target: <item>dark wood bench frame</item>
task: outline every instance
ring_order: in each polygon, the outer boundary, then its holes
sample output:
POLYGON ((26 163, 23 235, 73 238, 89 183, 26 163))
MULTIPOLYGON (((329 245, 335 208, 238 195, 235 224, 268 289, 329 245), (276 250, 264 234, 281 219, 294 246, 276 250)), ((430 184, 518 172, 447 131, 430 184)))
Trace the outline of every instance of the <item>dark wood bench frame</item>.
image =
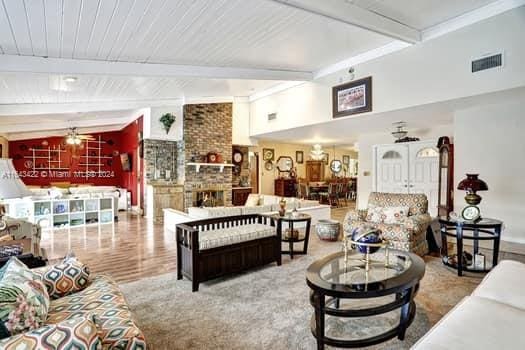
POLYGON ((205 219, 176 225, 177 256, 177 280, 183 279, 183 275, 192 281, 192 292, 198 291, 199 283, 230 274, 275 262, 281 266, 281 230, 276 230, 275 236, 261 238, 235 244, 203 250, 199 250, 199 231, 204 231, 238 226, 259 223, 276 227, 277 221, 270 217, 256 214, 205 219))

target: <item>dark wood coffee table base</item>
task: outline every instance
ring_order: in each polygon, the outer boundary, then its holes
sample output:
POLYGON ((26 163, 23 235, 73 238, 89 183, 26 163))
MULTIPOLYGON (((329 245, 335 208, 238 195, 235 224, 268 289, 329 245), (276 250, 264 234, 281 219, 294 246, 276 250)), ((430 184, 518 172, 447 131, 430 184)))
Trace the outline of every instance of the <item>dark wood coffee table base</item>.
POLYGON ((375 345, 386 341, 396 337, 400 340, 404 340, 406 330, 414 320, 416 312, 416 305, 413 299, 415 293, 410 289, 403 293, 397 294, 394 302, 368 309, 338 309, 340 300, 336 298, 331 298, 324 302, 326 296, 314 292, 311 296, 311 303, 315 310, 310 323, 312 335, 317 339, 317 349, 324 349, 324 345, 326 345, 343 348, 357 348, 375 345), (400 322, 397 326, 385 332, 375 336, 363 339, 347 340, 331 338, 325 335, 325 316, 328 315, 340 317, 358 317, 373 316, 386 313, 399 308, 401 308, 400 322))

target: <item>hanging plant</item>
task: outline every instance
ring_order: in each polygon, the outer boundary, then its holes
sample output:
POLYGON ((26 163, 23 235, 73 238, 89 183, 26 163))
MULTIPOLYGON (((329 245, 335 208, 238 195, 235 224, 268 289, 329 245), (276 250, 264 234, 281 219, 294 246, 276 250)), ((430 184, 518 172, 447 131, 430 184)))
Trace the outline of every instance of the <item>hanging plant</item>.
POLYGON ((171 127, 174 122, 175 122, 176 118, 175 116, 170 113, 166 113, 160 118, 160 122, 162 123, 165 130, 167 134, 168 134, 171 127))

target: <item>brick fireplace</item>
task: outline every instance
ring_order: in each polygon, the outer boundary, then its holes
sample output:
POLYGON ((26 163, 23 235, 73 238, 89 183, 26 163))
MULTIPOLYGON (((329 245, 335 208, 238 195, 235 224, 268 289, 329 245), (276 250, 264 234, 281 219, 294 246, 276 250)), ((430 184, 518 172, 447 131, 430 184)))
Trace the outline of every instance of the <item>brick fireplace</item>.
MULTIPOLYGON (((215 103, 213 104, 190 104, 184 106, 183 132, 184 150, 183 149, 185 162, 198 162, 211 151, 221 155, 224 161, 230 162, 232 154, 232 103, 215 103)), ((221 172, 220 168, 202 166, 197 173, 195 166, 184 166, 184 175, 185 208, 193 206, 206 195, 209 200, 205 205, 232 205, 232 169, 227 167, 221 172)))

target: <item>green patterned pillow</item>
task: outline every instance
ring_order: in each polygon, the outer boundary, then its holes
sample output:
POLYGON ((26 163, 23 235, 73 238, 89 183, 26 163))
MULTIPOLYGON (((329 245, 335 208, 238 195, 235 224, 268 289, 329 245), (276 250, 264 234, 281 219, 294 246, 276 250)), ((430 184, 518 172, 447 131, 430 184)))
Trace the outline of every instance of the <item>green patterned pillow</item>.
POLYGON ((102 348, 101 340, 98 334, 97 328, 92 317, 79 316, 75 318, 62 321, 57 324, 47 325, 35 330, 29 331, 6 339, 0 340, 0 349, 5 350, 17 350, 22 349, 26 350, 49 349, 66 349, 89 350, 98 350, 102 348))
POLYGON ((89 279, 90 271, 88 266, 77 260, 75 256, 70 254, 71 255, 66 256, 62 262, 45 269, 41 269, 36 271, 40 276, 46 287, 49 295, 52 299, 56 299, 79 291, 85 288, 89 283, 89 279))
POLYGON ((7 263, 0 281, 0 321, 3 325, 2 330, 3 335, 12 335, 41 327, 46 320, 50 302, 49 296, 44 285, 34 273, 26 266, 13 256, 7 263))

